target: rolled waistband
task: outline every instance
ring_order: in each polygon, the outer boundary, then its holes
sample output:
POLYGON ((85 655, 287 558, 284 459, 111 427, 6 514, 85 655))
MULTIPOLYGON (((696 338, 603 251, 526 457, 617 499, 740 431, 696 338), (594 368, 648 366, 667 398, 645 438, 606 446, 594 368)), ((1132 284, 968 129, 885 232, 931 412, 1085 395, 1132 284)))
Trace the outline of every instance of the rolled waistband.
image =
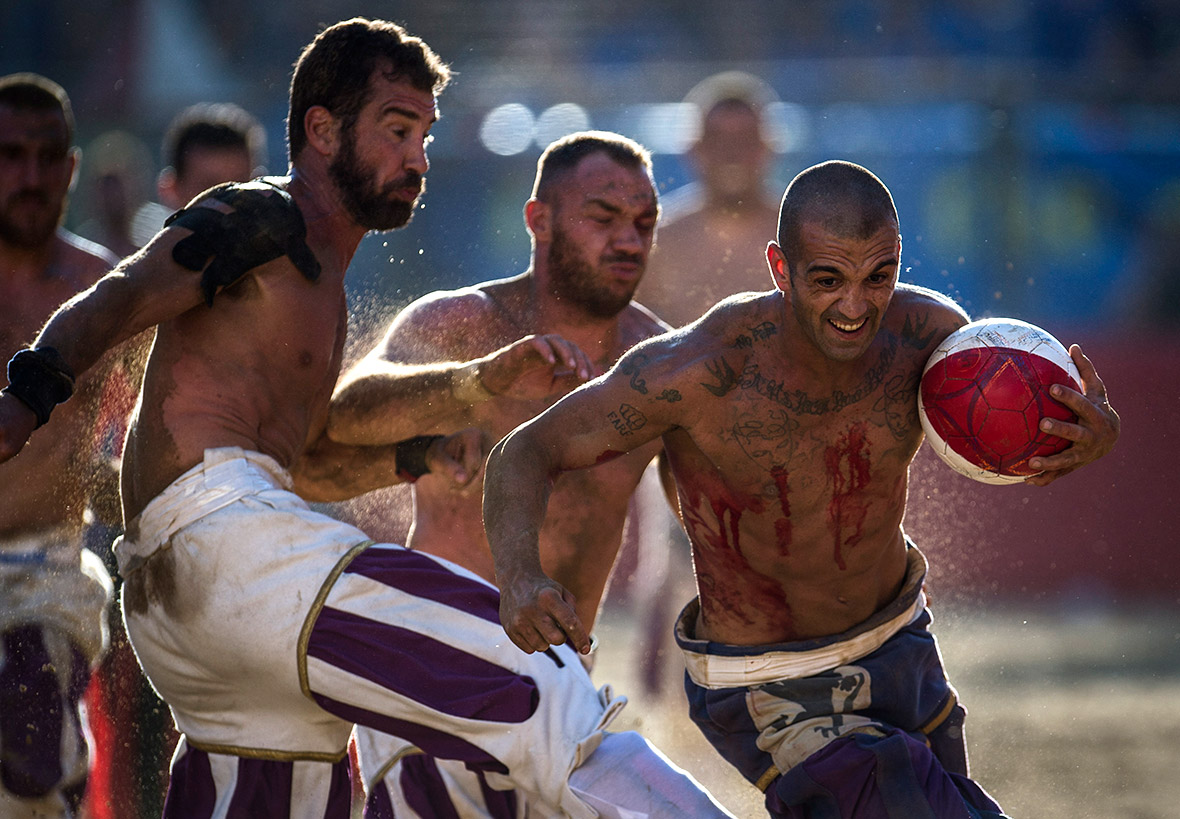
POLYGON ((867 620, 850 630, 830 638, 777 644, 770 646, 738 646, 697 639, 693 635, 699 610, 699 598, 694 598, 682 611, 676 625, 676 638, 683 654, 688 675, 699 686, 709 689, 756 686, 783 680, 804 678, 850 663, 875 651, 899 631, 916 620, 925 609, 926 601, 922 586, 927 570, 926 559, 912 544, 907 550, 907 575, 897 598, 867 620))
POLYGON ((292 490, 292 481, 288 472, 273 458, 257 452, 236 447, 206 449, 203 461, 181 475, 147 504, 141 512, 127 526, 127 535, 119 538, 115 545, 120 571, 125 574, 136 569, 174 534, 192 523, 246 496, 273 489, 292 490))

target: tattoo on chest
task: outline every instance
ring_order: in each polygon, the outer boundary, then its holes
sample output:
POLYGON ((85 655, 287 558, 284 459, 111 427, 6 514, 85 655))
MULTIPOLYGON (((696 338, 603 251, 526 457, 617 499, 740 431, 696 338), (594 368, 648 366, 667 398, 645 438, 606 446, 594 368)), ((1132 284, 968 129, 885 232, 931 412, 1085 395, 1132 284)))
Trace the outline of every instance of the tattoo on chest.
POLYGON ((928 312, 917 316, 911 313, 906 315, 905 321, 901 331, 901 343, 908 347, 920 350, 927 349, 935 335, 935 331, 931 330, 923 335, 931 316, 928 312))
MULTIPOLYGON (((737 387, 741 380, 738 374, 726 358, 720 356, 705 366, 715 383, 700 382, 702 386, 716 397, 723 397, 737 387)), ((778 326, 771 321, 764 321, 748 329, 748 333, 740 333, 734 340, 732 347, 738 350, 751 350, 756 343, 769 339, 778 334, 778 326)))
POLYGON ((850 391, 836 390, 827 396, 817 397, 808 394, 804 389, 790 389, 783 379, 765 375, 755 357, 747 358, 740 373, 736 372, 726 359, 720 357, 707 365, 708 373, 714 377, 715 383, 701 382, 701 386, 717 397, 721 397, 736 389, 755 393, 796 414, 805 415, 823 415, 838 412, 863 400, 874 393, 886 379, 897 357, 898 337, 890 335, 877 360, 865 375, 860 384, 850 391))
POLYGON ((884 417, 886 425, 895 439, 901 442, 919 424, 916 397, 921 370, 916 369, 908 373, 900 373, 889 378, 885 382, 882 394, 873 407, 873 412, 884 417))
POLYGON ((756 416, 752 414, 739 418, 731 428, 735 440, 748 457, 768 468, 789 463, 794 452, 795 434, 800 426, 799 422, 782 409, 773 408, 756 416))
POLYGON ((706 368, 715 381, 715 383, 700 382, 703 387, 716 397, 723 397, 737 387, 739 381, 737 373, 725 358, 721 357, 716 359, 712 362, 706 364, 706 368))
POLYGON ((796 466, 824 456, 823 447, 828 441, 829 432, 824 431, 823 418, 865 400, 873 403, 861 417, 863 425, 885 428, 898 443, 909 442, 918 423, 915 394, 920 376, 920 366, 898 366, 901 342, 895 335, 889 339, 873 366, 855 389, 817 398, 801 390, 788 390, 781 380, 765 377, 755 360, 747 360, 739 374, 722 359, 715 360, 708 369, 717 379, 703 386, 719 397, 735 390, 768 400, 743 401, 731 403, 726 437, 738 445, 747 456, 766 470, 796 466))

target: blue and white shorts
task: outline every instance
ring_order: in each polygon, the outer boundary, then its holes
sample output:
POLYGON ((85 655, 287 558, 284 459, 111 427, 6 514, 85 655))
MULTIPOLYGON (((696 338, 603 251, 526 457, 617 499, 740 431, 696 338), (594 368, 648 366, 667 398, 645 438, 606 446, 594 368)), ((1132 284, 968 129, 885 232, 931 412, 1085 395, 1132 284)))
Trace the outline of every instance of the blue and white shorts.
POLYGON ((965 714, 944 672, 922 589, 926 571, 926 559, 910 544, 907 577, 897 598, 867 621, 845 633, 826 638, 770 645, 742 646, 714 643, 693 636, 700 603, 695 598, 680 615, 675 632, 686 661, 686 688, 693 720, 722 756, 765 793, 768 812, 773 817, 847 816, 869 817, 930 816, 975 819, 1001 816, 1000 809, 969 776, 962 728, 965 714))

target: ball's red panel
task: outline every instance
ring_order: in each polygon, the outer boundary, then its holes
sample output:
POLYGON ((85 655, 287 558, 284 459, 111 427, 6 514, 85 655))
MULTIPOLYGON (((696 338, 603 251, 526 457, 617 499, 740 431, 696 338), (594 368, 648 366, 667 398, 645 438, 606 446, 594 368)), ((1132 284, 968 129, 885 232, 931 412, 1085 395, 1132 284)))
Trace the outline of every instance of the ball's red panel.
POLYGON ((944 357, 932 361, 921 383, 922 403, 930 429, 950 450, 976 468, 1003 475, 1020 476, 1036 474, 1026 463, 1034 456, 1054 454, 1068 446, 1070 441, 1040 432, 1038 425, 1041 418, 1050 417, 1073 422, 1077 417, 1066 407, 1050 397, 1048 390, 1051 385, 1059 383, 1075 385, 1074 379, 1056 363, 1032 351, 984 345, 950 350, 944 357))

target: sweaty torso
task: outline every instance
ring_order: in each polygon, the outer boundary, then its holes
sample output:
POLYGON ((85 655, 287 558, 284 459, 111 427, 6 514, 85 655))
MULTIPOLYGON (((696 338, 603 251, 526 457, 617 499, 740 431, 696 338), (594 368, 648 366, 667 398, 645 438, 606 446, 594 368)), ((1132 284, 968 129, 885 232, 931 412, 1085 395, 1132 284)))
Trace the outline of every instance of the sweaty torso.
MULTIPOLYGON (((140 410, 133 420, 125 452, 122 480, 125 515, 129 520, 180 474, 202 461, 205 449, 234 446, 267 454, 288 469, 325 423, 328 400, 338 375, 347 325, 347 309, 342 268, 330 264, 321 240, 317 252, 324 269, 315 283, 304 277, 285 256, 265 264, 216 295, 211 306, 202 303, 159 326, 144 377, 140 410)), ((316 249, 315 226, 309 224, 309 245, 316 249)))
MULTIPOLYGON (((648 462, 660 451, 657 441, 624 456, 585 470, 563 473, 554 484, 540 538, 542 561, 547 573, 576 596, 578 614, 589 627, 594 622, 620 545, 629 499, 648 462)), ((494 582, 494 564, 482 522, 482 475, 465 489, 456 489, 445 480, 427 474, 415 484, 415 518, 407 545, 450 559, 494 582)), ((458 361, 482 356, 531 333, 561 332, 557 328, 536 326, 503 309, 503 304, 512 302, 511 288, 492 286, 495 298, 485 299, 475 318, 453 335, 457 346, 448 353, 458 361)), ((499 396, 472 406, 461 423, 483 428, 494 442, 560 399, 560 393, 543 399, 523 400, 499 396)), ((619 333, 606 345, 596 346, 583 342, 580 346, 603 372, 628 348, 665 328, 631 305, 619 315, 619 333)))
MULTIPOLYGON (((76 382, 74 397, 54 410, 52 430, 34 434, 19 455, 0 465, 0 486, 4 487, 4 503, 0 505, 0 538, 19 536, 41 528, 67 524, 81 526, 86 497, 95 487, 88 484, 94 473, 89 460, 95 453, 93 424, 101 378, 94 372, 76 382)), ((17 350, 30 344, 56 307, 92 284, 116 261, 108 254, 102 256, 102 249, 59 231, 49 264, 36 275, 0 275, 0 349, 17 350)))
POLYGON ((667 352, 685 362, 676 369, 675 384, 687 399, 680 426, 663 436, 679 489, 682 513, 692 544, 702 608, 701 637, 732 644, 765 644, 840 633, 869 617, 897 593, 904 575, 905 547, 901 526, 907 490, 907 469, 923 437, 916 413, 916 389, 925 360, 953 320, 944 306, 899 289, 881 330, 868 352, 831 383, 821 386, 795 362, 784 340, 785 304, 780 293, 747 298, 742 309, 722 308, 680 349, 667 352))

